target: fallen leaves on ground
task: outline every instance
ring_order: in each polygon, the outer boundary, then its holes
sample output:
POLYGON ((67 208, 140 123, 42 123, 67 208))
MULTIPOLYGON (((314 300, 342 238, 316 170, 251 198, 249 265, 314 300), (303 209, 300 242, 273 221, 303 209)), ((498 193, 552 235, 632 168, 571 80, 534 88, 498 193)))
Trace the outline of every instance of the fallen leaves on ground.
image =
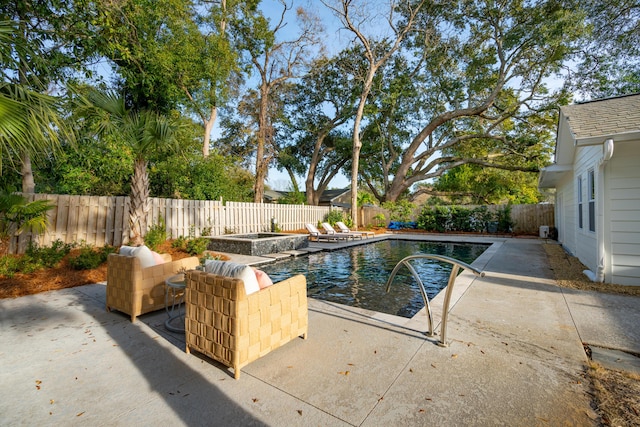
POLYGON ((631 372, 610 370, 604 368, 599 364, 592 362, 588 371, 592 379, 593 387, 597 401, 597 408, 605 425, 616 426, 640 426, 640 376, 631 372))
MULTIPOLYGON (((640 426, 640 375, 629 372, 607 369, 592 361, 587 371, 592 384, 593 405, 600 416, 604 426, 640 426)), ((545 244, 544 248, 547 254, 549 263, 554 273, 556 281, 559 286, 572 289, 601 292, 635 296, 640 296, 640 286, 625 286, 613 284, 605 284, 592 282, 582 272, 587 269, 577 258, 570 255, 558 244, 545 244)))
POLYGON ((640 286, 628 286, 613 284, 596 283, 589 280, 583 271, 588 269, 577 258, 569 254, 559 244, 547 244, 543 245, 548 257, 549 264, 555 275, 555 279, 559 286, 575 289, 627 295, 636 296, 640 296, 640 286))

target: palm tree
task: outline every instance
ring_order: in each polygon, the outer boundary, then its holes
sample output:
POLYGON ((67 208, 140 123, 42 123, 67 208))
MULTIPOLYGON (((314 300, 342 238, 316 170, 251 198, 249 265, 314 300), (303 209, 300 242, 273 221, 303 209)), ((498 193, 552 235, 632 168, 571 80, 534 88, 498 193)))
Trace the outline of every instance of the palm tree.
MULTIPOLYGON (((49 149, 58 147, 62 138, 74 138, 65 123, 59 110, 58 100, 54 97, 39 93, 26 86, 11 81, 6 73, 8 69, 19 69, 20 61, 14 57, 13 50, 28 51, 28 46, 15 46, 23 39, 13 36, 16 30, 11 22, 0 21, 0 58, 6 68, 2 72, 3 78, 0 84, 0 175, 2 171, 2 163, 3 153, 14 165, 19 163, 26 157, 30 161, 31 155, 41 155, 47 153, 49 149)), ((28 187, 29 192, 33 192, 32 177, 31 183, 28 187)), ((30 165, 27 171, 31 174, 30 165)))
POLYGON ((44 232, 48 224, 47 212, 54 207, 49 200, 38 200, 28 203, 26 198, 18 194, 12 192, 3 188, 0 192, 0 254, 7 254, 10 246, 10 239, 17 233, 19 234, 29 229, 36 233, 44 232))
POLYGON ((130 147, 134 155, 134 173, 132 177, 130 200, 129 219, 131 244, 138 245, 143 243, 143 238, 147 230, 147 221, 149 189, 148 159, 151 154, 159 150, 170 148, 175 149, 177 126, 167 117, 152 111, 146 110, 135 111, 127 108, 123 98, 112 92, 105 93, 97 91, 92 91, 85 100, 85 107, 90 107, 89 114, 98 119, 98 135, 112 135, 122 140, 130 147))

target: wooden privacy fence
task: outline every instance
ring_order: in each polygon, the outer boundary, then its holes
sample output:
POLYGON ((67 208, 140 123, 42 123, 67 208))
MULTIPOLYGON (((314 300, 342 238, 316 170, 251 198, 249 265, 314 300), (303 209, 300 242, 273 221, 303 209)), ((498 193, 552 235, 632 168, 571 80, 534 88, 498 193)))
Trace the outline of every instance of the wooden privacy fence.
POLYGON ((153 198, 150 204, 149 225, 158 224, 161 216, 164 220, 169 237, 215 235, 264 232, 270 231, 273 219, 280 230, 293 230, 304 229, 306 223, 315 223, 325 217, 329 212, 331 208, 314 206, 233 202, 198 200, 167 199, 153 198))
MULTIPOLYGON (((184 236, 219 235, 233 233, 250 233, 271 231, 272 217, 281 230, 291 230, 304 229, 306 223, 316 223, 324 218, 331 211, 330 207, 295 205, 263 204, 201 200, 188 200, 153 198, 149 199, 148 226, 156 225, 163 217, 169 238, 184 236)), ((31 240, 42 246, 48 246, 57 239, 67 243, 85 242, 90 245, 97 246, 111 245, 120 246, 128 241, 129 227, 129 197, 51 195, 47 194, 31 194, 26 196, 29 201, 45 199, 50 200, 55 207, 48 212, 49 227, 45 233, 39 235, 26 232, 14 238, 10 243, 10 253, 23 253, 31 240)))
POLYGON ((514 230, 515 233, 526 234, 539 234, 539 230, 540 226, 547 226, 551 227, 555 226, 555 204, 537 204, 533 205, 511 205, 511 220, 515 223, 514 230))
MULTIPOLYGON (((293 230, 304 229, 306 223, 316 223, 325 218, 332 208, 325 206, 265 204, 200 200, 190 200, 151 198, 149 202, 148 222, 149 226, 157 225, 162 217, 165 221, 168 237, 214 235, 238 233, 270 232, 273 218, 280 230, 293 230)), ((23 253, 31 240, 45 247, 57 240, 67 243, 83 242, 95 246, 113 245, 120 246, 128 241, 129 227, 129 197, 51 195, 47 194, 26 194, 28 201, 47 199, 55 206, 48 214, 49 226, 46 232, 40 235, 27 232, 13 238, 10 243, 10 253, 23 253)), ((511 205, 511 218, 515 225, 514 233, 522 234, 537 234, 541 225, 554 226, 554 205, 540 204, 536 205, 511 205)), ((389 211, 378 207, 363 207, 360 211, 359 224, 364 226, 378 225, 375 215, 383 214, 386 220, 382 224, 387 225, 390 219, 389 211)), ((505 205, 495 205, 488 208, 495 211, 505 205)), ((414 220, 421 210, 415 209, 414 220)))
POLYGON ((365 206, 360 209, 360 215, 358 219, 358 224, 363 227, 374 226, 387 226, 390 221, 390 213, 388 210, 378 206, 365 206), (375 217, 379 215, 383 215, 384 219, 377 218, 375 217))

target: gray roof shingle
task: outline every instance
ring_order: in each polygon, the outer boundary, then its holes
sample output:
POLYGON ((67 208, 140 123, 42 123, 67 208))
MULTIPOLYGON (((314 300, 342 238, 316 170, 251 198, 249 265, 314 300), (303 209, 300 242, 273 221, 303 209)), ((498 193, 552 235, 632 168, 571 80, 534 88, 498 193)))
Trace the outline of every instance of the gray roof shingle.
POLYGON ((575 104, 561 107, 561 111, 568 123, 576 139, 595 137, 640 131, 640 94, 630 95, 575 104))

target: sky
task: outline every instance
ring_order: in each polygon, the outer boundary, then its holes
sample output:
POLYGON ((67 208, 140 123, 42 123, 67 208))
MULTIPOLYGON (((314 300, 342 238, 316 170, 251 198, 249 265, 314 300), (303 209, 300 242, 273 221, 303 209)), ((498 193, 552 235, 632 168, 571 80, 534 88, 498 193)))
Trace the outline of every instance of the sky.
MULTIPOLYGON (((291 20, 295 19, 295 13, 292 12, 298 7, 302 7, 318 17, 322 23, 326 34, 325 39, 325 48, 328 54, 336 54, 344 47, 352 41, 354 37, 352 33, 345 29, 337 17, 319 0, 286 0, 288 5, 293 5, 292 11, 288 12, 291 20)), ((389 0, 354 0, 352 11, 357 12, 356 8, 361 5, 366 6, 364 10, 367 16, 373 16, 372 21, 367 26, 367 35, 375 34, 375 28, 379 29, 381 36, 383 31, 389 30, 385 15, 389 9, 389 0), (375 22, 380 22, 376 26, 375 22)), ((291 189, 291 182, 289 176, 286 172, 281 172, 272 166, 269 172, 266 184, 272 189, 286 191, 291 189)), ((277 0, 262 0, 261 7, 266 17, 270 18, 272 23, 280 19, 282 11, 282 3, 277 0)), ((340 189, 350 187, 352 180, 340 172, 330 183, 329 189, 340 189)), ((295 36, 296 27, 293 21, 284 28, 283 36, 295 36)), ((305 175, 297 179, 301 190, 304 190, 305 175)), ((325 0, 329 4, 334 4, 340 0, 325 0)), ((366 162, 366 159, 361 159, 361 162, 366 162)))
MULTIPOLYGON (((288 4, 293 4, 293 11, 296 7, 301 6, 318 16, 323 24, 326 32, 325 40, 326 48, 329 54, 337 54, 344 46, 353 41, 354 35, 345 29, 337 17, 319 0, 286 0, 288 4)), ((370 22, 363 24, 367 34, 381 36, 385 31, 389 32, 389 27, 386 21, 386 15, 389 10, 389 0, 353 0, 354 7, 361 5, 366 5, 365 14, 373 17, 370 22)), ((274 190, 291 190, 290 176, 285 172, 280 172, 271 167, 266 184, 274 190)), ((282 4, 277 0, 262 0, 261 7, 266 16, 273 21, 279 19, 282 11, 282 4)), ((330 188, 345 188, 351 186, 351 180, 341 173, 330 183, 330 188)), ((558 89, 563 83, 563 79, 549 78, 546 83, 551 90, 558 89)), ((289 31, 283 34, 294 36, 296 28, 294 23, 285 28, 289 31)), ((304 191, 304 182, 306 177, 299 177, 298 182, 304 191)), ((339 2, 339 0, 325 0, 328 4, 339 2)), ((295 15, 292 11, 288 14, 294 19, 295 15)), ((365 162, 368 160, 362 157, 361 162, 365 162)))
MULTIPOLYGON (((295 18, 295 9, 301 6, 317 16, 322 22, 325 28, 327 39, 331 41, 325 44, 329 53, 336 53, 351 40, 350 35, 344 30, 340 30, 341 25, 337 18, 318 0, 287 0, 287 4, 293 4, 293 9, 287 13, 291 20, 295 18)), ((273 166, 269 171, 268 177, 266 183, 271 189, 285 191, 292 190, 292 185, 288 174, 284 171, 280 172, 273 166)), ((282 12, 282 4, 276 0, 262 0, 261 7, 266 17, 273 23, 278 21, 282 12)), ((330 184, 330 188, 344 188, 349 187, 351 183, 350 179, 343 174, 339 174, 330 184)), ((296 25, 294 21, 288 23, 283 34, 284 37, 291 36, 295 36, 296 25)), ((299 189, 304 190, 305 175, 298 178, 299 189)))

